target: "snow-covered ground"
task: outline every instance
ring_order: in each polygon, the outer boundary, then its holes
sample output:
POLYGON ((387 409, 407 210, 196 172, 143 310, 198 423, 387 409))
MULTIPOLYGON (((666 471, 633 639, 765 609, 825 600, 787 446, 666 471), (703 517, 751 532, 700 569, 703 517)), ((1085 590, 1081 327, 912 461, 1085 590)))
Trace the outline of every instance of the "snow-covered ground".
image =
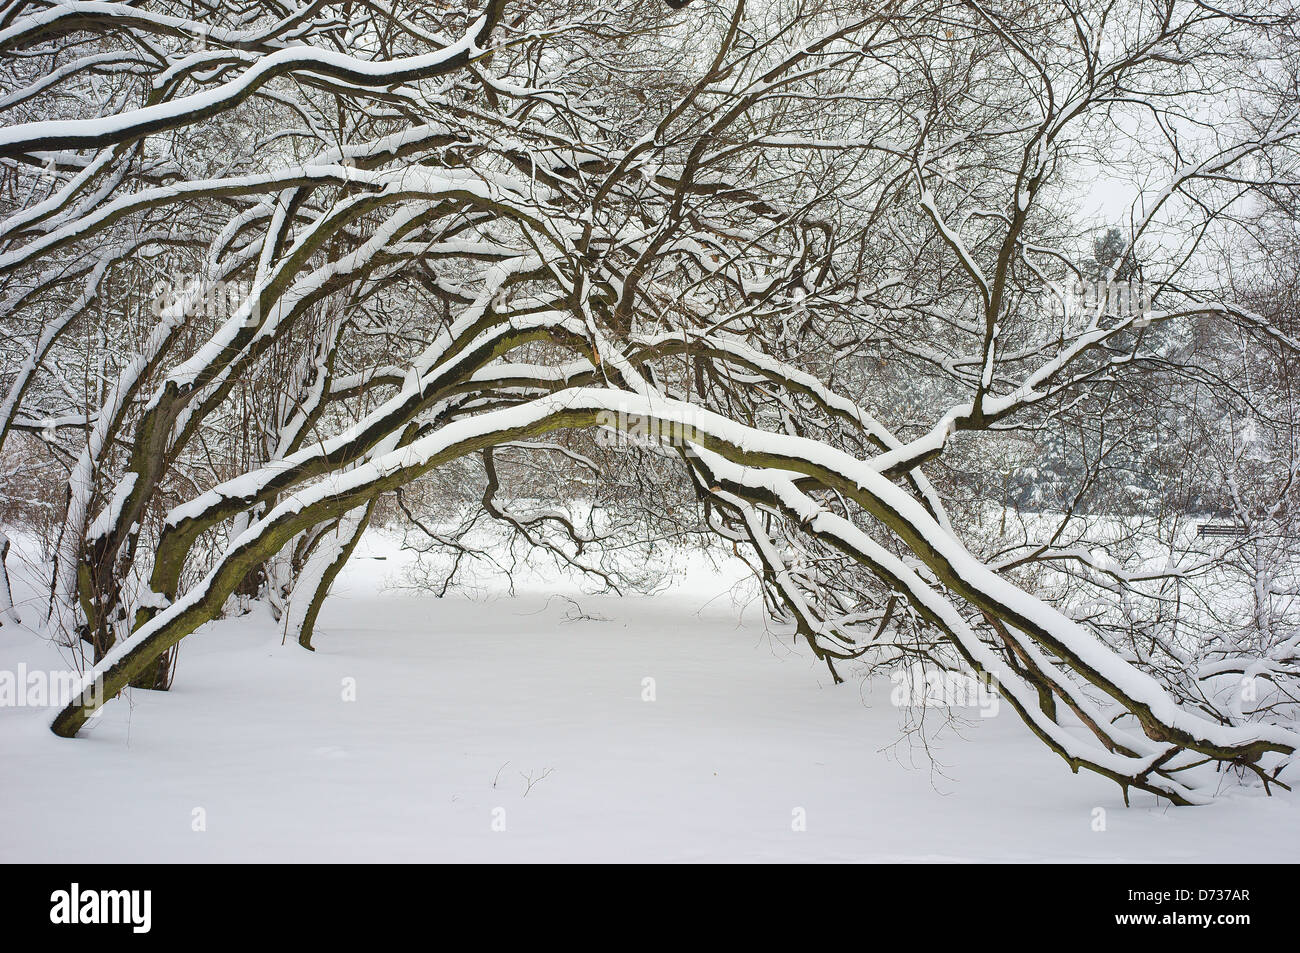
MULTIPOLYGON (((113 703, 77 741, 60 740, 47 731, 48 709, 0 707, 0 860, 7 861, 947 861, 1293 861, 1300 843, 1300 797, 1230 793, 1211 807, 1176 809, 1140 793, 1126 809, 1117 786, 1090 775, 1073 776, 1004 706, 995 718, 967 717, 964 732, 930 738, 931 756, 899 739, 903 713, 891 704, 888 680, 834 686, 806 651, 770 634, 735 571, 690 556, 686 578, 654 597, 597 597, 535 579, 516 592, 436 599, 394 589, 402 560, 383 538, 368 538, 356 557, 338 581, 321 615, 314 655, 284 643, 265 609, 207 627, 183 642, 177 684, 170 693, 139 692, 113 703)), ((21 626, 0 627, 0 670, 65 668, 60 651, 21 626)))

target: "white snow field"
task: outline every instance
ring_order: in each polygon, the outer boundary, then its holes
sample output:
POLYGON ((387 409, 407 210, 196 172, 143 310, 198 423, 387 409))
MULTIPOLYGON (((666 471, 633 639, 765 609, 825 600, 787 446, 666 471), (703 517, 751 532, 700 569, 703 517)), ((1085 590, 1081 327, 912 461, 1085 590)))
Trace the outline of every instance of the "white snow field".
MULTIPOLYGON (((1221 862, 1294 861, 1300 842, 1300 798, 1233 787, 1210 807, 1172 808, 1140 792, 1126 809, 1117 786, 1091 775, 1076 775, 1032 737, 1007 705, 989 719, 970 709, 960 736, 948 730, 929 740, 931 755, 899 738, 903 721, 886 679, 833 686, 820 662, 767 629, 737 570, 691 557, 686 580, 653 597, 592 596, 560 583, 576 607, 539 578, 517 589, 435 599, 393 587, 403 562, 390 541, 367 537, 325 605, 311 654, 283 640, 265 608, 206 627, 182 643, 177 683, 169 693, 137 692, 111 703, 77 740, 60 740, 47 730, 51 708, 0 707, 0 860, 57 862, 406 861, 900 861, 1221 862)), ((0 627, 0 671, 66 669, 61 650, 22 626, 0 627)))

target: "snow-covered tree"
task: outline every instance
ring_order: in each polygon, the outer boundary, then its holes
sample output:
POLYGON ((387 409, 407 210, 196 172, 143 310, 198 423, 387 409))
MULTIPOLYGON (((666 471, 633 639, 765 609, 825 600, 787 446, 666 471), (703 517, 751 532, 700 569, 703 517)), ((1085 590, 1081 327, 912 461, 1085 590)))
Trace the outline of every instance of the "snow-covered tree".
MULTIPOLYGON (((1034 441, 1060 423, 1081 432, 1091 474, 1120 452, 1105 425, 1111 408, 1140 406, 1122 386, 1168 357, 1151 346, 1154 329, 1212 320, 1291 348, 1295 342, 1263 315, 1206 283, 1202 245, 1230 234, 1241 203, 1286 184, 1300 130, 1287 18, 1178 0, 1120 9, 1109 3, 804 0, 577 0, 436 4, 391 0, 226 5, 15 0, 0 6, 1 104, 0 315, 6 359, 0 440, 37 439, 67 472, 50 612, 90 656, 108 691, 167 686, 174 647, 242 590, 275 601, 305 646, 328 587, 381 502, 447 473, 483 482, 474 513, 587 573, 609 574, 598 553, 632 534, 710 531, 745 553, 763 578, 770 607, 828 663, 917 659, 991 676, 1030 729, 1070 764, 1183 804, 1207 799, 1216 765, 1274 778, 1298 744, 1290 707, 1187 698, 1188 672, 1134 645, 1167 644, 1178 621, 1154 612, 1117 638, 1110 618, 1078 616, 1048 578, 1062 566, 1122 598, 1153 579, 1094 555, 1107 534, 1067 499, 1061 525, 1002 554, 987 551, 983 521, 1009 471, 1004 441, 1034 441), (1074 235, 1080 182, 1129 163, 1142 168, 1136 211, 1100 282, 1123 282, 1139 242, 1150 309, 1098 307, 1070 323, 1043 306, 1047 289, 1083 275, 1074 235), (516 507, 507 484, 528 472, 554 474, 552 495, 598 499, 607 519, 585 526, 568 509, 516 507), (660 444, 620 455, 592 433, 653 433, 660 444)), ((54 719, 57 734, 75 735, 91 711, 78 702, 54 719)), ((1258 670, 1294 701, 1294 664, 1258 670)), ((467 545, 430 526, 433 545, 467 545)))

